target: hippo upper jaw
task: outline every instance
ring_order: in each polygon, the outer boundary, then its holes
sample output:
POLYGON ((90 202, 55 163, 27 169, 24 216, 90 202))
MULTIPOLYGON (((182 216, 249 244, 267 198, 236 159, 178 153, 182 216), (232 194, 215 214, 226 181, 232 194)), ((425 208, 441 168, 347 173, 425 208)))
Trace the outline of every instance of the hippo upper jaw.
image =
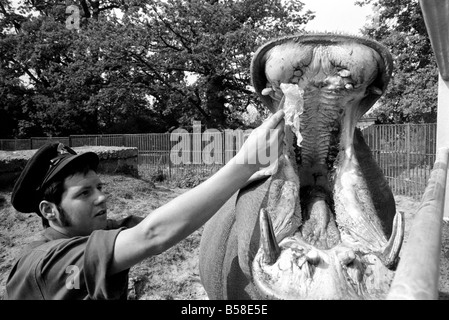
POLYGON ((387 50, 374 41, 344 36, 314 35, 289 37, 269 43, 257 52, 252 63, 253 85, 271 111, 283 108, 286 114, 286 146, 277 172, 273 175, 267 202, 259 213, 260 248, 252 259, 250 276, 263 297, 277 299, 378 299, 387 293, 394 273, 388 268, 395 265, 403 239, 404 227, 402 214, 395 215, 394 200, 386 182, 359 133, 355 132, 357 121, 383 93, 391 73, 391 58, 387 50))

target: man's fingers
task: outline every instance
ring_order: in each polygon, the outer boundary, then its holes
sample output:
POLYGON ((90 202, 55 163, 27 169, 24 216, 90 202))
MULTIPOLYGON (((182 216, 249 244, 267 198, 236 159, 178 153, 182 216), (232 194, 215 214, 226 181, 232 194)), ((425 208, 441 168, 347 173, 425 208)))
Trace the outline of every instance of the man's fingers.
POLYGON ((284 119, 285 114, 283 110, 279 110, 270 117, 267 121, 263 123, 260 127, 267 128, 269 128, 268 129, 277 127, 280 122, 284 119))
POLYGON ((278 123, 275 128, 275 130, 279 130, 282 134, 284 131, 285 124, 285 120, 283 117, 278 123))

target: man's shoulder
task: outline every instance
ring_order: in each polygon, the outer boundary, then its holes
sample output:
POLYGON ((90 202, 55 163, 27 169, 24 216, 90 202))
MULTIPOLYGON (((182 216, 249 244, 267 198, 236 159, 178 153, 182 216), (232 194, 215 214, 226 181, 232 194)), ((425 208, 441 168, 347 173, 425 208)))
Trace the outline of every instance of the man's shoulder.
MULTIPOLYGON (((48 230, 45 237, 39 238, 28 245, 28 250, 22 253, 11 270, 7 283, 7 289, 10 299, 22 299, 26 297, 37 299, 52 297, 58 297, 64 299, 76 293, 82 298, 88 295, 84 290, 66 290, 66 281, 77 274, 84 274, 80 278, 80 284, 84 289, 84 280, 88 279, 85 285, 95 287, 98 279, 97 274, 105 275, 112 255, 114 239, 121 230, 95 230, 88 236, 76 237, 51 238, 48 230)), ((122 279, 126 286, 127 282, 122 279)), ((105 281, 97 282, 101 284, 105 281)))
POLYGON ((29 299, 43 299, 43 294, 39 282, 39 278, 44 265, 48 266, 48 262, 57 260, 54 253, 58 251, 57 247, 67 239, 62 239, 50 240, 43 238, 39 238, 26 246, 19 255, 10 271, 7 281, 7 297, 10 299, 29 299))
POLYGON ((63 247, 69 243, 72 239, 58 239, 54 240, 40 239, 32 242, 25 247, 19 255, 17 262, 22 268, 20 269, 26 269, 31 268, 36 266, 44 260, 46 260, 59 253, 63 253, 59 249, 63 247))
POLYGON ((98 230, 94 231, 88 236, 62 237, 55 237, 52 230, 47 230, 38 238, 27 245, 17 257, 15 271, 32 270, 38 271, 39 270, 50 270, 54 267, 63 267, 67 265, 79 264, 83 260, 83 256, 87 254, 86 250, 92 252, 100 250, 104 251, 106 247, 104 243, 110 243, 120 231, 118 228, 111 230, 98 230))

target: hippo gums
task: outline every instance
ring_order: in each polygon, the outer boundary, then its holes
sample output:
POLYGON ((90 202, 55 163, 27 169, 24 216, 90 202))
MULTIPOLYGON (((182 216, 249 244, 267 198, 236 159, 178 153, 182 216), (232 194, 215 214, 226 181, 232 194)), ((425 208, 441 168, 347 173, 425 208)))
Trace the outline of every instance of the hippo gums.
POLYGON ((393 195, 381 170, 377 165, 356 124, 385 91, 392 72, 392 59, 388 50, 376 41, 359 37, 328 33, 322 34, 303 34, 279 38, 260 47, 253 57, 251 71, 253 85, 265 106, 273 113, 283 107, 285 114, 285 125, 284 151, 277 161, 276 171, 270 177, 252 183, 234 195, 205 226, 200 244, 200 274, 202 282, 210 299, 384 299, 388 293, 404 237, 404 219, 402 213, 396 213, 393 195))

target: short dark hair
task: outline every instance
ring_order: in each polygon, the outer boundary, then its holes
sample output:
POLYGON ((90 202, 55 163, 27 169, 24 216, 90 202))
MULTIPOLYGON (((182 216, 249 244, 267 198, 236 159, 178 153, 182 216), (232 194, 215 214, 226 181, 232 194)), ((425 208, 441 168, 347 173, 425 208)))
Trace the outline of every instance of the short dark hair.
MULTIPOLYGON (((59 207, 62 199, 62 195, 65 191, 64 184, 65 179, 79 173, 86 175, 90 170, 97 171, 88 162, 74 161, 73 165, 70 165, 63 171, 54 178, 48 185, 43 188, 42 196, 41 199, 48 201, 53 203, 59 207)), ((42 223, 44 228, 49 227, 49 223, 46 218, 42 217, 42 223)))

